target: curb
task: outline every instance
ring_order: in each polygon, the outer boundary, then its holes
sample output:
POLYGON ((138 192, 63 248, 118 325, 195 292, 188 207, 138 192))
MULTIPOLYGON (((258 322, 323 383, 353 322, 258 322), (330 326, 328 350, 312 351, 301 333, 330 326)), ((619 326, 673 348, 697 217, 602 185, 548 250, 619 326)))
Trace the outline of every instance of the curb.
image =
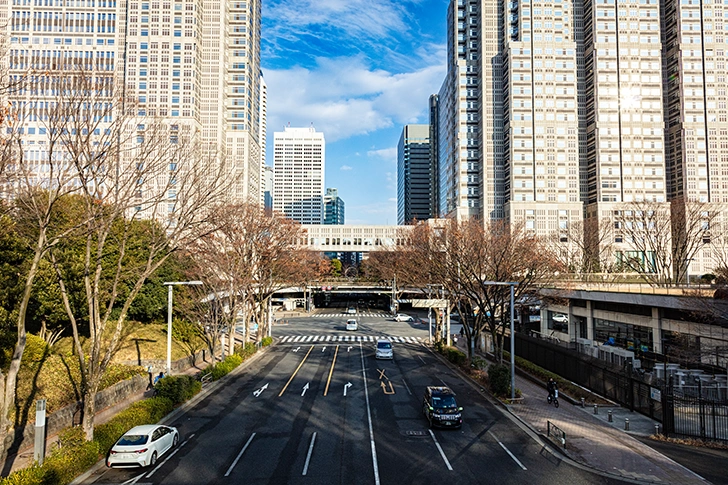
POLYGON ((626 483, 642 485, 648 484, 665 483, 661 481, 656 482, 654 481, 638 480, 596 468, 588 464, 578 461, 570 456, 568 451, 556 446, 553 441, 531 426, 531 424, 512 412, 509 406, 504 403, 491 394, 491 392, 474 380, 458 366, 456 366, 440 354, 434 351, 430 346, 425 346, 429 351, 442 362, 460 375, 471 387, 479 389, 480 393, 506 417, 512 421, 535 441, 539 445, 548 451, 554 457, 570 465, 585 471, 607 478, 616 479, 626 483))
MULTIPOLYGON (((191 399, 182 404, 160 420, 157 424, 165 424, 184 414, 192 407, 212 393, 212 391, 231 378, 242 372, 249 364, 256 360, 262 355, 268 351, 266 350, 275 344, 264 347, 259 350, 252 356, 219 380, 212 382, 191 399)), ((105 458, 102 458, 93 465, 85 472, 74 479, 69 485, 80 485, 94 473, 100 469, 105 468, 105 458)))

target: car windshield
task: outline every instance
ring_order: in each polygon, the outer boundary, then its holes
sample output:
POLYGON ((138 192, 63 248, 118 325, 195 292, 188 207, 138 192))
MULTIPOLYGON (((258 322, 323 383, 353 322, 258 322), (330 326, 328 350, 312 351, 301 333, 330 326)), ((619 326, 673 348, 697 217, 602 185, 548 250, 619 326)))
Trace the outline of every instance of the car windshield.
POLYGON ((148 435, 124 435, 118 442, 117 444, 123 446, 133 446, 146 444, 148 439, 148 435))
POLYGON ((457 406, 454 396, 432 396, 432 404, 433 408, 440 409, 455 409, 457 406))
POLYGON ((378 342, 377 345, 378 349, 391 349, 392 347, 391 343, 383 341, 384 342, 378 342))

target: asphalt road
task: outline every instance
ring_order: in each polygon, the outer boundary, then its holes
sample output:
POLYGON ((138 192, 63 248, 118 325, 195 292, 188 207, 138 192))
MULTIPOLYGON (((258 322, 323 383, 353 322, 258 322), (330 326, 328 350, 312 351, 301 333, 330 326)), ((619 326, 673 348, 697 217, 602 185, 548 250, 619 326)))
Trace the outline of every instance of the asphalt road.
POLYGON ((161 458, 157 467, 144 470, 102 470, 85 483, 166 484, 394 484, 399 483, 446 484, 501 483, 620 483, 565 464, 535 443, 516 423, 493 406, 480 392, 445 365, 420 342, 427 339, 427 326, 387 321, 380 317, 360 316, 360 331, 347 333, 343 330, 346 316, 323 316, 293 319, 273 329, 279 343, 171 424, 179 429, 183 440, 173 453, 161 458), (422 395, 427 385, 447 385, 454 390, 463 409, 464 423, 460 430, 430 430, 422 412, 422 395), (375 361, 373 340, 378 335, 392 335, 395 358, 391 361, 375 361))

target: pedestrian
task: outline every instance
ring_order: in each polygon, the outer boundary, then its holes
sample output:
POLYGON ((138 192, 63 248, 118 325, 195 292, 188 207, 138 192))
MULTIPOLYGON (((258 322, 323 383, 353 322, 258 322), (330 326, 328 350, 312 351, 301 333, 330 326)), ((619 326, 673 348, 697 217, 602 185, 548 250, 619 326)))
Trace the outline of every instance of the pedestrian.
POLYGON ((154 379, 154 383, 156 386, 156 384, 159 380, 164 378, 165 376, 163 372, 160 372, 158 376, 154 379))
POLYGON ((149 380, 148 384, 147 389, 148 390, 153 388, 153 369, 152 365, 148 365, 147 370, 149 380))

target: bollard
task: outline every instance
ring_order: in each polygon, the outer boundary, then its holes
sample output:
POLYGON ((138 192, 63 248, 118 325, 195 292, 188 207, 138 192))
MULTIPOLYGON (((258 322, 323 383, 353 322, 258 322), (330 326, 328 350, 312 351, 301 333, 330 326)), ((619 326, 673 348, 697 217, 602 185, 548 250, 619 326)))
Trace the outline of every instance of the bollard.
POLYGON ((608 412, 608 422, 613 422, 613 419, 612 412, 610 409, 608 412))
POLYGON ((655 424, 655 435, 659 435, 660 433, 660 426, 659 424, 655 424))
POLYGON ((593 414, 597 415, 598 413, 598 406, 596 403, 593 408, 593 414))
POLYGON ((585 398, 582 397, 581 400, 581 407, 584 408, 585 406, 585 398))
POLYGON ((630 427, 629 426, 629 420, 627 417, 625 420, 625 431, 629 431, 630 427))

